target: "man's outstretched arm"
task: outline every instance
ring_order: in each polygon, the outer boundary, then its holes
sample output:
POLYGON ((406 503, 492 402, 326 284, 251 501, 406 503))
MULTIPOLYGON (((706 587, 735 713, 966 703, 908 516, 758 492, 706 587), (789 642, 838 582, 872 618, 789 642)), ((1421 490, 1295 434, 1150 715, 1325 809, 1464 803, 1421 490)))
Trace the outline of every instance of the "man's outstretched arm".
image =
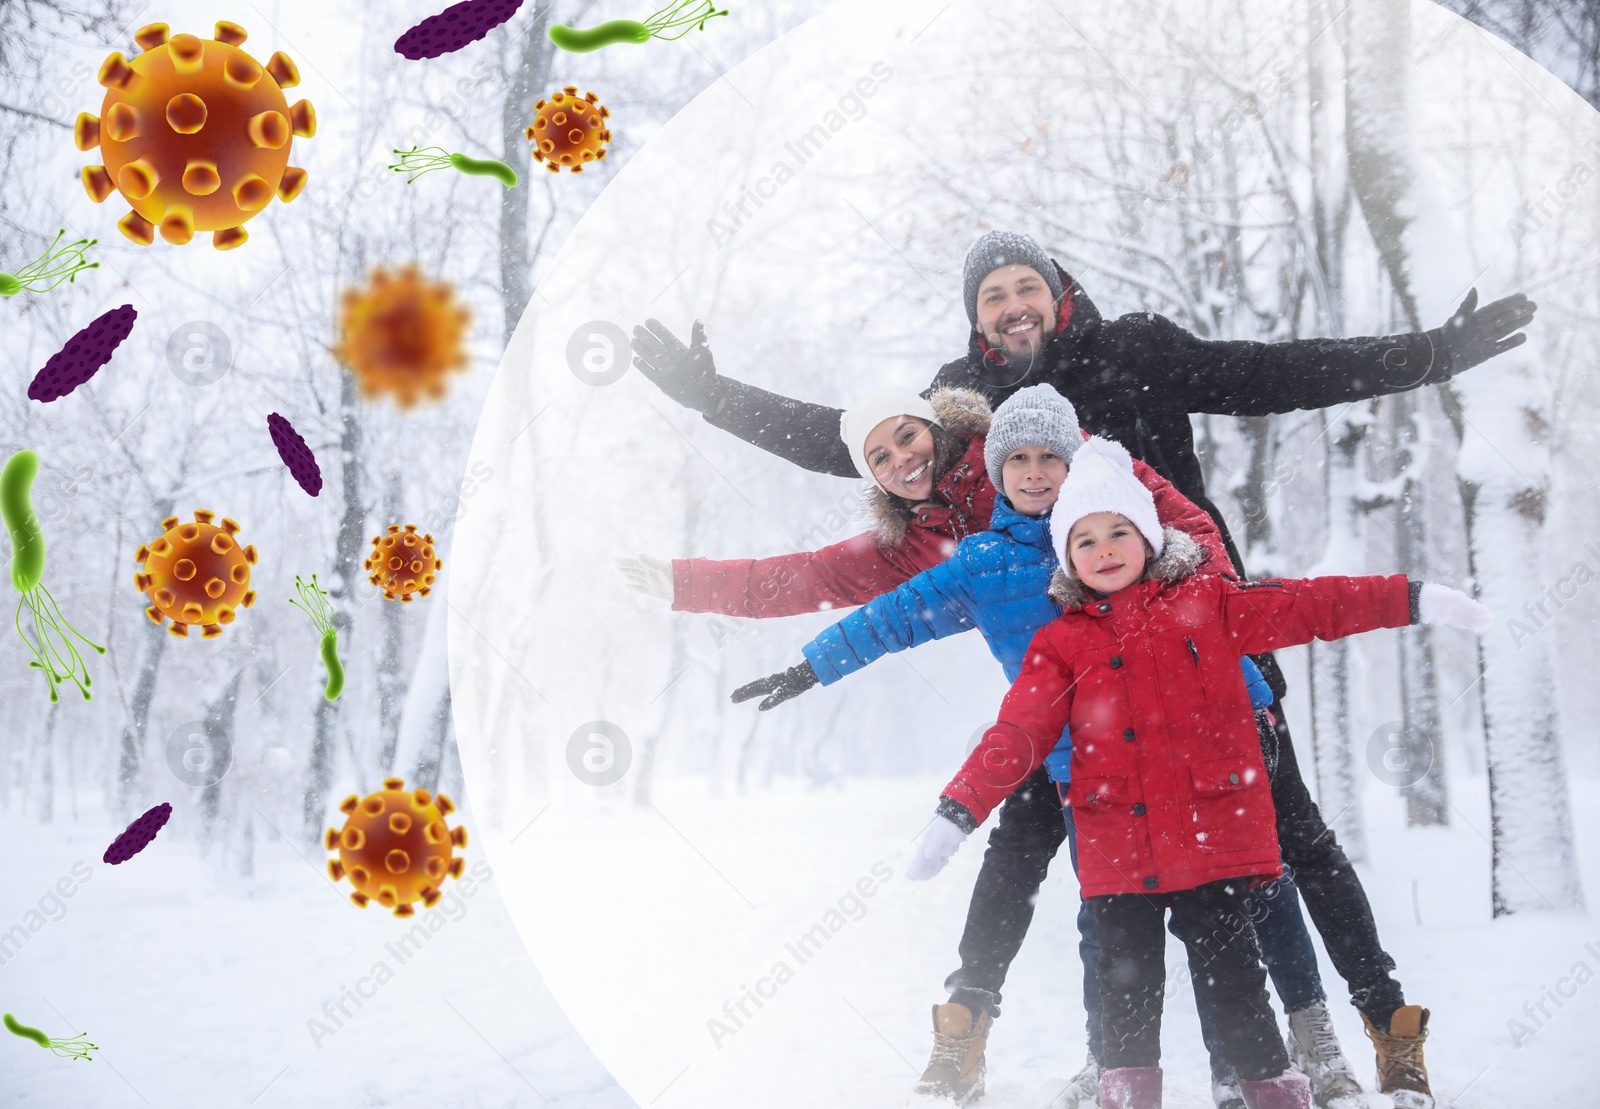
POLYGON ((793 399, 717 374, 701 323, 696 320, 687 346, 656 318, 634 328, 632 345, 634 366, 673 400, 702 413, 709 423, 796 465, 815 472, 842 477, 858 477, 850 452, 840 437, 840 409, 793 399))
POLYGON ((1426 331, 1385 337, 1317 338, 1275 343, 1204 340, 1159 316, 1152 320, 1157 355, 1148 362, 1154 385, 1192 412, 1250 416, 1329 407, 1443 382, 1523 343, 1537 306, 1519 293, 1479 308, 1475 288, 1445 325, 1426 331))

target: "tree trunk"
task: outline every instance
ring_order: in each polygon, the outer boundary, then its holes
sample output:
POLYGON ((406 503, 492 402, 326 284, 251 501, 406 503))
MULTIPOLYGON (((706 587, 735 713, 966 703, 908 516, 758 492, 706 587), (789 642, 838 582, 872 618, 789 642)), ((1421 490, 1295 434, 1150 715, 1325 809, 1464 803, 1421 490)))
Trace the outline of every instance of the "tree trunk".
MULTIPOLYGON (((1448 825, 1449 802, 1444 753, 1444 731, 1434 660, 1432 629, 1425 624, 1402 630, 1399 637, 1399 672, 1404 744, 1403 792, 1406 798, 1408 826, 1448 825)), ((1416 394, 1400 393, 1391 400, 1394 438, 1401 454, 1401 464, 1408 472, 1396 503, 1396 569, 1415 581, 1428 578, 1426 514, 1417 460, 1429 448, 1416 394)))
POLYGON ((121 730, 119 763, 116 784, 116 811, 121 816, 128 816, 129 794, 142 771, 142 757, 147 735, 150 710, 153 701, 160 664, 171 637, 165 628, 147 622, 141 625, 146 642, 140 669, 126 719, 121 730))
MULTIPOLYGON (((203 729, 208 737, 219 735, 227 736, 232 743, 237 696, 243 679, 245 668, 242 664, 222 692, 208 704, 203 729)), ((207 838, 211 839, 219 814, 224 777, 203 787, 201 798, 202 816, 207 832, 207 838)))
MULTIPOLYGON (((1324 2, 1311 7, 1308 64, 1312 181, 1312 212, 1317 268, 1315 285, 1316 317, 1322 334, 1344 335, 1344 250, 1350 210, 1348 169, 1339 137, 1343 124, 1337 98, 1328 95, 1338 78, 1337 56, 1339 29, 1327 25, 1332 15, 1324 2)), ((1354 767, 1349 698, 1350 644, 1343 639, 1330 642, 1314 641, 1310 646, 1312 736, 1319 804, 1330 825, 1336 827, 1349 858, 1361 863, 1367 856, 1360 790, 1354 767)), ((1374 402, 1363 402, 1323 412, 1327 513, 1327 540, 1314 574, 1354 574, 1363 570, 1366 530, 1360 499, 1364 442, 1373 414, 1374 402)))
MULTIPOLYGON (((361 574, 359 556, 363 542, 365 518, 361 494, 360 456, 362 437, 357 394, 353 374, 339 370, 342 425, 340 444, 342 512, 334 554, 330 601, 335 607, 334 623, 345 658, 356 661, 352 640, 352 622, 347 602, 361 574)), ((340 700, 328 701, 319 695, 316 704, 313 742, 302 806, 303 834, 313 842, 320 840, 328 798, 332 783, 335 739, 340 719, 340 700)))
MULTIPOLYGON (((1492 904, 1495 917, 1539 908, 1572 909, 1584 904, 1576 864, 1569 796, 1559 737, 1549 636, 1535 634, 1519 642, 1503 619, 1479 638, 1479 696, 1485 728, 1491 812, 1492 904)), ((1456 307, 1451 302, 1474 271, 1412 153, 1410 6, 1402 0, 1351 0, 1353 38, 1347 99, 1352 172, 1363 213, 1406 315, 1416 327, 1443 319, 1456 307)), ((1531 343, 1452 380, 1445 388, 1471 438, 1464 440, 1456 463, 1467 531, 1469 565, 1481 601, 1501 615, 1519 613, 1543 599, 1540 583, 1527 569, 1526 551, 1544 549, 1550 473, 1550 393, 1543 363, 1531 343)))
MULTIPOLYGON (((376 677, 380 747, 377 765, 380 773, 386 775, 392 772, 398 740, 400 719, 406 686, 403 667, 404 629, 402 605, 385 603, 380 610, 381 648, 376 677)), ((384 498, 384 519, 391 522, 400 520, 403 509, 402 490, 398 471, 390 471, 384 498)))

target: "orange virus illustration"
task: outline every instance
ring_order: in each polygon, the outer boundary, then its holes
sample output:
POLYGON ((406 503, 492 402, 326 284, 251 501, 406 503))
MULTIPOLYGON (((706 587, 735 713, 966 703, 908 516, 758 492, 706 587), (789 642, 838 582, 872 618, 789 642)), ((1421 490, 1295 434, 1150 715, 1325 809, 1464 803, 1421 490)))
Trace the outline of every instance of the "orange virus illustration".
POLYGON ((609 117, 609 110, 600 104, 592 91, 578 98, 576 85, 567 87, 536 103, 534 122, 526 127, 525 136, 536 143, 532 151, 534 161, 545 163, 547 170, 558 173, 563 166, 575 173, 582 172, 584 164, 601 160, 606 156, 606 146, 612 136, 605 122, 609 117))
POLYGON ((403 531, 399 525, 389 525, 385 534, 372 538, 373 550, 364 562, 364 567, 370 574, 369 581, 383 590, 385 598, 410 603, 414 595, 428 596, 437 573, 442 567, 442 560, 436 557, 431 534, 418 535, 416 525, 406 524, 403 531))
POLYGON ((368 398, 391 392, 403 409, 413 406, 421 395, 436 399, 444 396, 446 376, 467 367, 468 359, 463 340, 472 315, 456 301, 454 289, 448 284, 426 282, 414 265, 393 273, 382 267, 373 269, 366 290, 349 289, 343 294, 340 321, 341 339, 333 352, 356 376, 362 394, 368 398))
POLYGON ((162 521, 163 534, 136 552, 134 560, 145 568, 134 576, 136 587, 154 602, 145 610, 151 621, 160 624, 170 617, 169 633, 186 638, 189 625, 199 624, 206 639, 220 635, 222 626, 234 622, 237 607, 251 608, 257 594, 249 588, 251 568, 258 560, 254 546, 239 547, 234 537, 241 527, 232 519, 223 518, 218 526, 212 523, 215 513, 196 509, 194 523, 181 523, 176 515, 162 521))
POLYGON ((466 828, 448 829, 443 819, 456 808, 447 796, 422 789, 405 792, 403 778, 384 779, 382 790, 362 798, 352 793, 338 808, 347 815, 343 828, 326 830, 325 849, 338 852, 338 858, 328 860, 328 873, 336 883, 347 876, 356 889, 349 898, 362 908, 373 899, 399 917, 414 916, 413 903, 419 900, 430 909, 441 897, 440 889, 446 876, 460 878, 465 860, 454 856, 453 848, 467 846, 466 828))
POLYGON ((237 23, 218 21, 212 41, 183 33, 170 38, 167 23, 148 23, 133 36, 144 52, 131 61, 114 51, 100 67, 98 82, 108 90, 98 118, 84 111, 76 120, 75 141, 81 151, 99 147, 105 164, 82 169, 83 186, 97 204, 117 190, 134 209, 117 223, 125 237, 140 245, 151 245, 157 227, 166 242, 184 246, 197 231, 210 231, 216 249, 241 246, 249 236, 241 225, 262 210, 275 194, 285 202, 295 199, 306 183, 306 170, 288 165, 292 135, 309 139, 316 131, 313 106, 303 98, 290 107, 282 91, 300 82, 295 64, 282 52, 275 52, 264 67, 240 47, 248 35, 237 23))

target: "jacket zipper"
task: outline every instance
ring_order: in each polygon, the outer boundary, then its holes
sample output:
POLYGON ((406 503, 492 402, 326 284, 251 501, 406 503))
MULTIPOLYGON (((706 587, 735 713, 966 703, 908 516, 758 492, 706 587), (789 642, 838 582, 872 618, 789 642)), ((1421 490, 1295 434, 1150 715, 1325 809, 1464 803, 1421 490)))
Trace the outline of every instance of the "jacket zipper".
POLYGON ((1197 677, 1200 683, 1202 699, 1208 700, 1206 693, 1204 676, 1201 670, 1198 650, 1191 637, 1185 636, 1184 641, 1195 664, 1197 677))

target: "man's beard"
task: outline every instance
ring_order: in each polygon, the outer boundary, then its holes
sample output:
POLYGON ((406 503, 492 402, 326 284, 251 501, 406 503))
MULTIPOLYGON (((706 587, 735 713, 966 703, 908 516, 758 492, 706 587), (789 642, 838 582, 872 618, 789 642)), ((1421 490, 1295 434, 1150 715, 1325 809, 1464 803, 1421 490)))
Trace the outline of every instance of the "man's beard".
POLYGON ((1041 320, 1039 341, 1028 350, 1017 354, 1012 353, 1004 343, 991 347, 1006 360, 1000 364, 986 362, 984 366, 984 377, 992 387, 1008 387, 1032 379, 1035 369, 1045 364, 1051 356, 1053 338, 1041 320))

